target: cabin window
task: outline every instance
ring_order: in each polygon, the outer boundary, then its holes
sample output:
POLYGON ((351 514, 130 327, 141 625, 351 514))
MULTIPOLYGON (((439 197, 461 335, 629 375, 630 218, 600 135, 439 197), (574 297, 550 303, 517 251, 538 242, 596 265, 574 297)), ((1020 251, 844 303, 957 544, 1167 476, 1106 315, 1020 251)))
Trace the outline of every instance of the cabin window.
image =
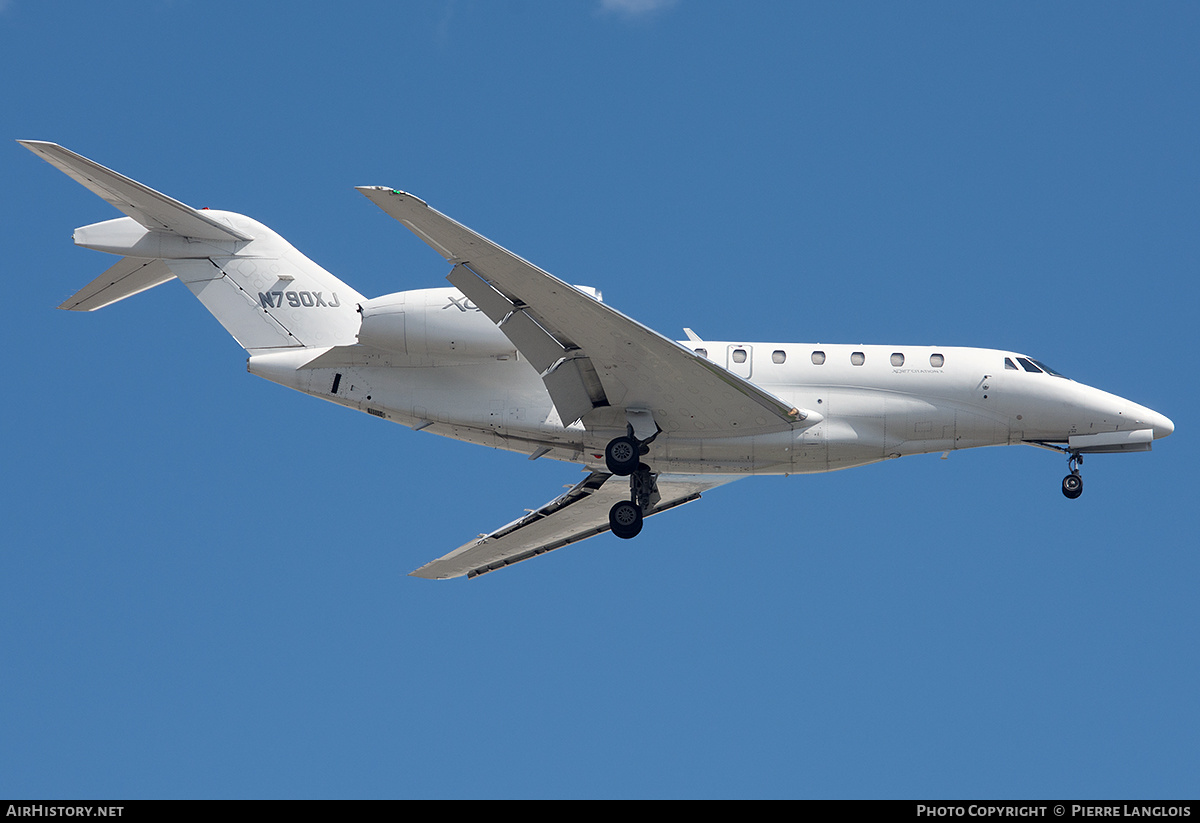
POLYGON ((940 368, 944 366, 945 359, 943 355, 939 353, 935 353, 930 356, 930 365, 936 368, 940 368))
POLYGON ((732 354, 732 358, 735 363, 745 363, 747 359, 747 352, 743 349, 735 349, 732 354))
POLYGON ((903 353, 896 352, 891 354, 890 361, 892 366, 897 367, 903 366, 905 358, 903 353))
POLYGON ((1017 366, 1013 362, 1009 357, 1005 357, 1004 360, 1005 370, 1018 370, 1017 366))
POLYGON ((1030 359, 1023 357, 1018 357, 1017 360, 1026 371, 1032 373, 1042 373, 1042 369, 1035 365, 1030 359))
POLYGON ((821 365, 825 363, 826 356, 823 351, 814 351, 811 356, 811 360, 814 365, 821 365))
POLYGON ((865 360, 865 355, 862 351, 852 352, 850 359, 852 364, 856 366, 860 366, 864 364, 865 360))
POLYGON ((696 348, 694 352, 702 357, 708 358, 707 350, 704 348, 696 348))
POLYGON ((786 360, 786 353, 782 350, 775 350, 772 354, 772 362, 776 364, 783 364, 786 360))

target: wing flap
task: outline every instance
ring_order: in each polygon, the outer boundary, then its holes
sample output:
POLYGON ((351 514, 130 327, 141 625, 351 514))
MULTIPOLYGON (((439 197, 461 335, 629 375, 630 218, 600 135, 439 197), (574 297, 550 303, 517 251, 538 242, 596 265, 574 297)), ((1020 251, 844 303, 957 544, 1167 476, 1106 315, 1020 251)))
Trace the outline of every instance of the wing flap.
POLYGON ((471 300, 490 319, 498 325, 514 310, 514 303, 464 265, 458 263, 447 277, 448 281, 471 300))
POLYGON ((587 372, 591 363, 582 357, 564 357, 542 375, 543 382, 547 389, 562 421, 567 425, 574 423, 598 406, 607 405, 607 401, 597 381, 595 387, 588 387, 587 372))
MULTIPOLYGON (((582 481, 554 500, 497 530, 474 540, 410 573, 411 576, 429 579, 448 579, 465 575, 471 578, 529 559, 597 535, 609 530, 608 511, 613 504, 629 495, 627 481, 604 472, 592 472, 582 481)), ((661 475, 656 479, 661 499, 647 517, 698 499, 702 492, 735 480, 736 476, 661 475)))
POLYGON ((499 327, 517 349, 540 373, 544 373, 567 353, 566 347, 534 319, 529 312, 523 309, 519 309, 510 313, 501 323, 499 327))

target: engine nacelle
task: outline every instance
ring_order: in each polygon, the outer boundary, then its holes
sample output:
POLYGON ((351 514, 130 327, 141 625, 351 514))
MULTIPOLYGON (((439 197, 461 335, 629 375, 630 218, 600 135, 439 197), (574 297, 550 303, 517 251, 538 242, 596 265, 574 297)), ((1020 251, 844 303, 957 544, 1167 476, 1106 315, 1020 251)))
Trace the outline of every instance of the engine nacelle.
POLYGON ((401 292, 364 301, 359 308, 362 318, 358 339, 361 344, 400 354, 415 356, 450 357, 460 359, 516 357, 516 349, 495 324, 455 288, 438 288, 401 292))
MULTIPOLYGON (((517 356, 516 347, 483 312, 455 288, 435 288, 394 293, 362 302, 358 305, 362 320, 358 336, 359 343, 397 354, 462 359, 490 358, 505 359, 517 356)), ((602 297, 600 292, 592 287, 575 286, 599 301, 602 297)))

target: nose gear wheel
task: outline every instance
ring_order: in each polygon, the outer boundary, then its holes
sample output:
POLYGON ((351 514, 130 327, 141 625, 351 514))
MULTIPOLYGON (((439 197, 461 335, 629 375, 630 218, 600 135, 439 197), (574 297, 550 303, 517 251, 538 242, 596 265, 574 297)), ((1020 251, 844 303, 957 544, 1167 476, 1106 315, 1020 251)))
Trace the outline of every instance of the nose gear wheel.
POLYGON ((1083 483, 1080 468, 1084 457, 1078 453, 1071 453, 1069 460, 1069 467, 1070 473, 1062 480, 1062 491, 1065 497, 1069 499, 1076 499, 1083 493, 1083 483))

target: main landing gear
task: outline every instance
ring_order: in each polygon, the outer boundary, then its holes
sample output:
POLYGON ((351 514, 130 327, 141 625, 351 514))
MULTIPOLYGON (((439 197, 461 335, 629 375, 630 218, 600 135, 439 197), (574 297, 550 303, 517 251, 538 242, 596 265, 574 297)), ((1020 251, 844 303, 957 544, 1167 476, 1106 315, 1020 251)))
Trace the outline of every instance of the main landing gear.
POLYGON ((628 436, 615 438, 609 442, 605 449, 605 459, 608 470, 613 474, 619 476, 629 476, 638 468, 641 455, 648 452, 648 446, 639 443, 631 432, 628 436))
POLYGON ((1062 493, 1069 499, 1076 499, 1083 493, 1083 482, 1080 471, 1080 467, 1083 461, 1083 455, 1077 452, 1071 452, 1069 458, 1069 467, 1070 473, 1062 480, 1062 493))
POLYGON ((627 436, 615 438, 605 447, 605 459, 608 470, 615 476, 628 476, 630 480, 630 500, 616 502, 609 511, 609 523, 613 534, 622 539, 631 539, 641 532, 644 517, 660 499, 654 474, 646 463, 640 462, 640 458, 649 452, 648 445, 658 433, 644 441, 639 441, 634 435, 632 425, 627 436))

